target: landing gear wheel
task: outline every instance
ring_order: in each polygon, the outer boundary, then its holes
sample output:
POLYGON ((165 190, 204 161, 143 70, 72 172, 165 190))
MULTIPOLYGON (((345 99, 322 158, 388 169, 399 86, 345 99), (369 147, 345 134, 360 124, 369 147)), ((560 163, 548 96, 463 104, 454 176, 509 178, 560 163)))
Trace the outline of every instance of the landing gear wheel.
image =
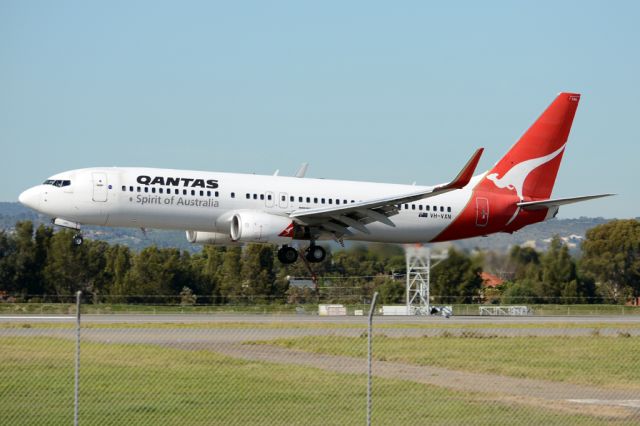
POLYGON ((73 244, 77 246, 79 246, 83 244, 83 236, 80 234, 75 234, 73 238, 73 244))
POLYGON ((284 264, 290 264, 295 263, 298 257, 298 252, 292 247, 286 246, 282 246, 278 251, 277 255, 280 262, 284 264))
POLYGON ((305 257, 310 263, 318 263, 324 260, 326 256, 326 252, 322 246, 312 245, 306 250, 305 257))

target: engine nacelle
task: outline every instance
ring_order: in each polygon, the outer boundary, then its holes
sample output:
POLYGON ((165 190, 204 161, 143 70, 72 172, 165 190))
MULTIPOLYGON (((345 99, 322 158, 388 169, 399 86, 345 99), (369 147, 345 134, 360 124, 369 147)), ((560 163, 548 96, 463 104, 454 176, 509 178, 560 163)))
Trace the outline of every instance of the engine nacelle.
POLYGON ((291 243, 294 233, 294 222, 289 218, 258 211, 247 210, 236 212, 231 219, 230 228, 231 241, 244 242, 283 244, 291 243))
POLYGON ((229 235, 221 233, 215 232, 190 231, 186 231, 186 237, 188 242, 195 244, 205 244, 221 246, 229 246, 238 245, 239 243, 232 241, 229 235))

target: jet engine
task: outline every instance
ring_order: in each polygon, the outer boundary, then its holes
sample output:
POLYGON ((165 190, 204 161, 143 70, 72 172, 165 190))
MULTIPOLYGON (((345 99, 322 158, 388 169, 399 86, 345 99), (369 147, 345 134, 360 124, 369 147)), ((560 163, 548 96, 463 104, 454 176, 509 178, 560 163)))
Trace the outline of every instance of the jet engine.
POLYGON ((234 214, 231 220, 230 227, 230 236, 232 241, 241 242, 269 243, 278 244, 286 244, 290 243, 294 235, 294 222, 289 218, 258 211, 249 211, 239 211, 234 214))
POLYGON ((193 244, 204 244, 223 246, 227 246, 238 245, 238 243, 231 240, 230 236, 227 234, 215 232, 190 231, 186 231, 186 235, 187 241, 193 244))

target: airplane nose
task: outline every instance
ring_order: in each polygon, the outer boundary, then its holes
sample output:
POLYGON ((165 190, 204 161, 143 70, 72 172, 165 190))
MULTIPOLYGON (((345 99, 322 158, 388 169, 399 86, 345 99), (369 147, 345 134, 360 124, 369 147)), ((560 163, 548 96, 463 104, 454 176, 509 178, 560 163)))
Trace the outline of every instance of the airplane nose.
POLYGON ((19 195, 19 202, 25 206, 29 207, 36 210, 39 206, 40 200, 40 192, 37 187, 33 187, 26 190, 19 195))

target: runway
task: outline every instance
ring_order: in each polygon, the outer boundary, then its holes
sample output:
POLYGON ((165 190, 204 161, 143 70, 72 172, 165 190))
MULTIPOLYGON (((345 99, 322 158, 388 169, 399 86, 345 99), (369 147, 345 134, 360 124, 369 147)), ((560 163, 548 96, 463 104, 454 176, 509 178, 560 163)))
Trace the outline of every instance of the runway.
MULTIPOLYGON (((80 322, 93 334, 114 334, 114 338, 135 341, 149 341, 165 344, 176 336, 168 330, 179 330, 180 341, 198 343, 208 342, 228 343, 246 340, 267 340, 290 337, 333 335, 352 337, 360 336, 367 326, 367 317, 361 316, 275 315, 249 314, 168 314, 157 315, 141 314, 112 314, 108 315, 83 315, 80 322), (129 327, 123 334, 123 327, 129 327)), ((635 336, 640 336, 640 316, 520 317, 455 316, 448 318, 437 316, 420 317, 416 316, 373 316, 374 332, 395 338, 408 337, 436 337, 447 333, 453 335, 472 332, 479 336, 515 337, 520 336, 586 336, 595 334, 615 336, 622 332, 635 336)), ((77 318, 67 315, 50 315, 8 316, 0 316, 0 327, 4 327, 3 334, 10 332, 15 335, 50 335, 57 332, 55 328, 19 327, 25 324, 74 324, 77 318)))

